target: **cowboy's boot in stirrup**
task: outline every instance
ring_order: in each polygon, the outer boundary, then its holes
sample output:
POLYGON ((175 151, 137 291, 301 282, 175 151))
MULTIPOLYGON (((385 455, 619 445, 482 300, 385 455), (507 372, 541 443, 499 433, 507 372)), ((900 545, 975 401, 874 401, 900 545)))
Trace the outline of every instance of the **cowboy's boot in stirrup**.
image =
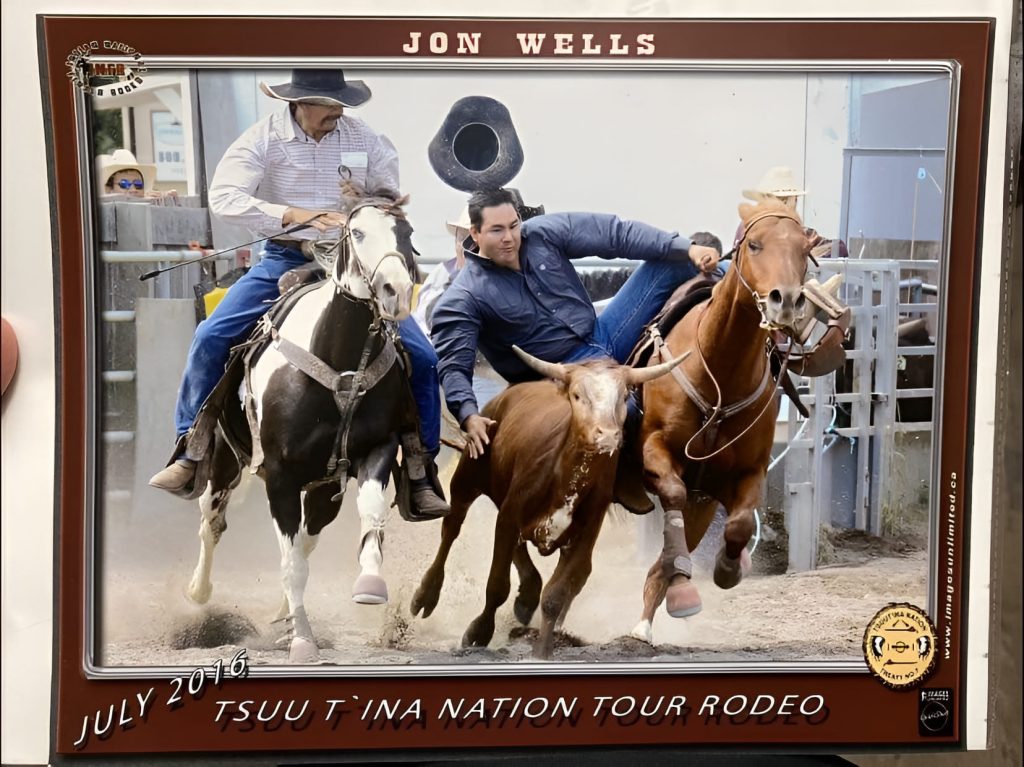
POLYGON ((150 486, 176 494, 179 494, 189 489, 196 472, 196 463, 186 458, 179 458, 153 476, 149 481, 150 486))
POLYGON ((443 517, 450 513, 450 508, 444 497, 444 493, 439 480, 433 457, 418 445, 418 440, 403 439, 404 463, 410 482, 412 514, 416 520, 428 520, 443 517))

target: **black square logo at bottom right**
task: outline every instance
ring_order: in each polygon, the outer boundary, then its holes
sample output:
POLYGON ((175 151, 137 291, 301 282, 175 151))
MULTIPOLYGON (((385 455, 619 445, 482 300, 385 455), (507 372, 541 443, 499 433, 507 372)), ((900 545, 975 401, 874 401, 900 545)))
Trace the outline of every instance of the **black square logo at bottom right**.
POLYGON ((919 735, 923 737, 931 737, 952 736, 954 732, 954 721, 953 690, 949 688, 926 688, 919 691, 919 735))

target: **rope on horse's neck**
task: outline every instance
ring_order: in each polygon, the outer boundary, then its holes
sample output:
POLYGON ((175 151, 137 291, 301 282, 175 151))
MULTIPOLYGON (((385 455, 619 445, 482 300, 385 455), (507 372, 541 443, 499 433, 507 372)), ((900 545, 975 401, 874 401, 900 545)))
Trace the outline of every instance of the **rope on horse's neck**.
MULTIPOLYGON (((703 456, 695 456, 690 454, 690 447, 696 438, 718 420, 717 416, 721 406, 721 393, 717 382, 708 369, 707 364, 699 348, 699 338, 698 341, 698 353, 705 368, 715 385, 717 396, 717 403, 710 418, 704 424, 687 442, 684 448, 684 454, 690 460, 699 462, 709 460, 731 446, 749 432, 765 413, 774 400, 776 387, 770 387, 766 390, 771 393, 761 410, 749 424, 736 436, 724 445, 707 455, 703 456)), ((790 352, 787 348, 778 380, 787 373, 790 352)), ((769 364, 766 356, 765 364, 769 364)))
MULTIPOLYGON (((774 388, 769 388, 771 395, 755 418, 734 438, 710 454, 703 456, 691 455, 690 448, 694 441, 708 429, 719 422, 719 413, 723 405, 721 389, 715 376, 710 369, 702 349, 700 332, 701 324, 714 298, 714 293, 698 319, 695 334, 695 344, 698 355, 705 372, 715 387, 716 403, 709 417, 697 432, 689 439, 684 447, 684 454, 690 461, 706 461, 722 452, 743 437, 762 417, 774 399, 774 388)), ((738 256, 733 267, 741 283, 750 294, 755 303, 755 307, 760 311, 759 295, 751 288, 743 276, 741 258, 738 256)), ((787 349, 777 381, 787 372, 792 343, 787 349)), ((766 352, 764 364, 770 364, 766 352)), ((740 244, 746 239, 748 227, 740 244)), ((744 251, 740 250, 740 257, 744 251)))

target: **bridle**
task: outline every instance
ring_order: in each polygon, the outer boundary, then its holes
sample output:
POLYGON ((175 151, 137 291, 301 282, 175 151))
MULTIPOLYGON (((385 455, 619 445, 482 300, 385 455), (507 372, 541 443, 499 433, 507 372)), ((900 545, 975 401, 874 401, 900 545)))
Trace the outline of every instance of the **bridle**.
POLYGON ((341 262, 340 266, 344 271, 364 284, 370 296, 367 300, 352 294, 340 280, 338 265, 333 265, 330 270, 331 278, 337 290, 352 300, 373 302, 375 316, 379 310, 379 297, 374 287, 374 281, 381 266, 390 258, 399 259, 405 267, 405 257, 397 251, 390 251, 384 254, 369 273, 357 254, 352 237, 351 221, 358 211, 364 208, 373 207, 381 210, 396 219, 405 220, 405 215, 399 203, 380 198, 371 198, 358 203, 349 210, 341 227, 342 234, 336 245, 337 257, 341 262))
MULTIPOLYGON (((690 448, 695 440, 710 429, 709 438, 713 445, 720 422, 744 410, 759 400, 769 387, 771 342, 767 344, 764 374, 758 386, 752 394, 740 401, 723 407, 721 389, 707 362, 700 345, 700 325, 706 315, 706 308, 698 319, 694 337, 696 350, 704 370, 714 386, 717 402, 713 405, 705 400, 697 388, 681 369, 676 368, 672 372, 682 389, 704 415, 705 422, 684 445, 684 455, 692 461, 705 461, 717 455, 741 439, 759 421, 773 401, 773 397, 769 397, 757 415, 740 433, 723 445, 707 455, 697 456, 690 454, 690 448)), ((769 218, 788 219, 802 226, 802 222, 793 214, 784 211, 772 210, 760 213, 745 223, 743 232, 733 251, 736 255, 732 269, 744 288, 751 296, 761 316, 760 328, 767 330, 786 330, 769 321, 766 314, 767 300, 753 289, 742 273, 746 259, 741 257, 744 251, 742 247, 755 223, 769 218)), ((781 380, 787 372, 792 343, 784 355, 777 380, 781 380)))
MULTIPOLYGON (((736 255, 734 263, 738 278, 743 286, 752 297, 761 316, 760 328, 767 330, 779 330, 786 332, 786 328, 777 325, 767 318, 767 299, 759 294, 752 288, 743 274, 743 264, 747 259, 740 259, 744 252, 743 247, 753 226, 761 221, 769 218, 786 219, 793 221, 802 227, 802 222, 793 214, 783 211, 774 210, 763 212, 755 216, 745 223, 741 238, 736 244, 733 251, 736 255)), ((819 262, 808 252, 808 256, 817 267, 819 262)))

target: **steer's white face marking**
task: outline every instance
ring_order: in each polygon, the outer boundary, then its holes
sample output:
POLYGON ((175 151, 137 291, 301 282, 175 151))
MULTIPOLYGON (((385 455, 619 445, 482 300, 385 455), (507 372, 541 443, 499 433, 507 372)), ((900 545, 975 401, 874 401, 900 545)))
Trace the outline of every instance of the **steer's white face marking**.
POLYGON ((593 370, 582 368, 574 372, 569 389, 569 397, 575 425, 584 442, 600 453, 612 454, 621 446, 622 428, 626 415, 626 399, 628 392, 621 374, 616 370, 593 370))
MULTIPOLYGON (((413 284, 404 259, 399 250, 397 232, 398 220, 381 209, 371 206, 366 206, 356 210, 349 220, 348 228, 353 257, 358 260, 366 279, 372 279, 372 286, 377 298, 381 312, 389 319, 404 319, 409 313, 413 284)), ((362 298, 370 297, 364 278, 360 276, 354 264, 343 274, 336 273, 340 266, 338 261, 335 278, 338 285, 353 295, 362 298)))

